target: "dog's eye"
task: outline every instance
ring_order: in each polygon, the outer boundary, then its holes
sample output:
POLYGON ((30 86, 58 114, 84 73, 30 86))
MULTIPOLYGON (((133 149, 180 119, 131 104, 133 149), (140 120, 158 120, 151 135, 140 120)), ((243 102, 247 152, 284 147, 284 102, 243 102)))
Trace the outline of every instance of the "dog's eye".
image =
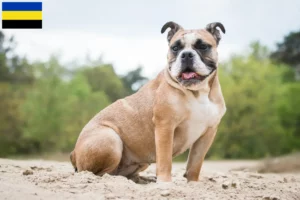
POLYGON ((175 53, 176 52, 179 50, 179 47, 177 46, 173 46, 172 49, 175 53))
POLYGON ((201 40, 199 39, 194 46, 194 48, 198 49, 199 50, 204 51, 208 50, 211 46, 205 43, 201 40))
POLYGON ((208 45, 204 44, 198 44, 200 45, 196 45, 196 48, 203 51, 207 50, 209 47, 208 45))

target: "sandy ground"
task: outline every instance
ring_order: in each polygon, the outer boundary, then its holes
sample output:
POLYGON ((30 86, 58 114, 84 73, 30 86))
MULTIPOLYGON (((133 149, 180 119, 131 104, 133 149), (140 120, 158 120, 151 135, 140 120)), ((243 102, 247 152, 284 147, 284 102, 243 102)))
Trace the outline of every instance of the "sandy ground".
MULTIPOLYGON (((96 176, 88 172, 74 173, 70 163, 64 162, 33 160, 26 161, 14 160, 0 159, 0 199, 198 199, 215 199, 219 200, 228 199, 254 199, 275 200, 279 199, 286 200, 300 200, 300 174, 295 173, 291 174, 260 174, 246 170, 242 171, 232 171, 233 168, 252 167, 256 165, 256 162, 244 161, 206 161, 203 168, 200 181, 198 182, 187 183, 183 177, 185 164, 173 164, 173 182, 168 184, 152 183, 145 185, 137 184, 123 177, 105 175, 101 177, 96 176)), ((154 165, 142 174, 146 176, 155 175, 155 167, 154 165)))

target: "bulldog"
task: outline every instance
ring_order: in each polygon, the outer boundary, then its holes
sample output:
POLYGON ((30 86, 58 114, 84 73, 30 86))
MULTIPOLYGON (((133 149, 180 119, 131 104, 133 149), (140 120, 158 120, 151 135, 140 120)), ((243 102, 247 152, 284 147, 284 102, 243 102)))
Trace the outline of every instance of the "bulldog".
POLYGON ((139 172, 143 171, 152 163, 156 163, 156 177, 158 182, 171 182, 172 158, 184 152, 189 148, 189 153, 186 170, 184 177, 189 181, 198 181, 200 172, 205 156, 215 137, 219 123, 226 110, 225 104, 218 77, 218 57, 217 48, 221 38, 220 30, 225 34, 225 27, 219 22, 208 24, 205 29, 193 30, 186 30, 174 22, 167 22, 161 29, 162 34, 170 27, 167 38, 169 47, 167 65, 158 75, 155 79, 149 82, 132 95, 119 100, 104 109, 91 119, 83 129, 79 136, 74 149, 71 153, 70 158, 75 171, 90 171, 97 175, 102 175, 106 173, 113 175, 121 175, 136 181, 143 180, 155 180, 139 176, 139 172))

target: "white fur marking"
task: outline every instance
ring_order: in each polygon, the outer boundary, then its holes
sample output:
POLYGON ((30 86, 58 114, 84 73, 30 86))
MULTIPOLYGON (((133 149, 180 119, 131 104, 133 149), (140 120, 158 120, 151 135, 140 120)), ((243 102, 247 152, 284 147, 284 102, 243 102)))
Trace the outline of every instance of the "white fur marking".
POLYGON ((194 62, 194 66, 196 73, 200 74, 201 75, 205 76, 209 74, 210 74, 211 70, 204 64, 200 58, 201 57, 196 54, 194 62))
POLYGON ((171 75, 174 77, 178 77, 180 75, 181 69, 181 59, 182 51, 177 57, 175 62, 172 63, 171 70, 171 75))
POLYGON ((215 125, 218 119, 219 115, 219 110, 216 104, 212 103, 209 99, 207 94, 199 94, 201 95, 197 98, 191 97, 189 102, 189 106, 190 112, 191 113, 190 117, 187 121, 187 140, 183 146, 182 149, 183 150, 190 148, 195 141, 202 136, 207 128, 212 126, 215 125))
POLYGON ((197 37, 195 33, 188 33, 184 35, 185 46, 188 47, 190 47, 196 42, 197 38, 197 37))
POLYGON ((211 70, 204 64, 195 50, 191 48, 185 48, 185 49, 181 51, 179 55, 177 56, 176 61, 172 64, 171 69, 171 75, 174 77, 180 76, 179 75, 181 71, 181 57, 182 53, 187 52, 191 52, 195 55, 194 60, 194 66, 195 72, 201 75, 205 76, 209 74, 210 74, 211 70))

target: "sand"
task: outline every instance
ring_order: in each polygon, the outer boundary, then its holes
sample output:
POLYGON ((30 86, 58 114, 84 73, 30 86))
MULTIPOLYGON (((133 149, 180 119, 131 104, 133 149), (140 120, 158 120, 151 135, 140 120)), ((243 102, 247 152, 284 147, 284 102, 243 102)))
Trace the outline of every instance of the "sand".
MULTIPOLYGON (((106 174, 102 177, 96 176, 89 172, 74 173, 70 163, 64 162, 36 160, 16 160, 0 159, 0 199, 100 199, 196 199, 204 199, 208 200, 213 199, 221 200, 226 199, 254 199, 275 200, 279 199, 286 200, 300 200, 300 173, 272 174, 261 174, 245 170, 241 171, 231 171, 235 168, 243 168, 248 166, 253 168, 257 163, 252 161, 206 161, 203 167, 199 182, 187 183, 183 177, 185 165, 175 163, 173 166, 173 182, 168 184, 158 183, 152 183, 144 185, 137 184, 121 176, 111 176, 106 174)), ((155 175, 155 165, 153 165, 142 174, 148 176, 155 175)))

